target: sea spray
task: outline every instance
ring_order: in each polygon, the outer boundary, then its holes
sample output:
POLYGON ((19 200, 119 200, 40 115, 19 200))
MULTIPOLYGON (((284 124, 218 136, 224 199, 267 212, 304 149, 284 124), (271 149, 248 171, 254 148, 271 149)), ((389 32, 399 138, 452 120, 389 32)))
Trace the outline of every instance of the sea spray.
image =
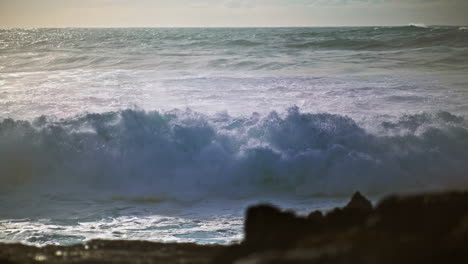
POLYGON ((326 113, 318 114, 303 113, 297 108, 291 108, 285 113, 272 112, 266 115, 254 114, 250 116, 206 115, 191 111, 148 112, 136 110, 126 110, 101 114, 89 114, 68 119, 56 120, 41 117, 31 122, 6 119, 0 124, 0 163, 2 192, 12 191, 33 185, 39 185, 48 190, 105 190, 120 195, 136 194, 184 199, 217 197, 258 196, 274 193, 293 196, 328 195, 344 195, 358 189, 368 193, 385 193, 399 191, 430 190, 466 186, 468 180, 466 176, 468 153, 468 127, 464 118, 445 112, 401 116, 396 122, 387 121, 374 125, 377 132, 368 132, 350 118, 326 113))

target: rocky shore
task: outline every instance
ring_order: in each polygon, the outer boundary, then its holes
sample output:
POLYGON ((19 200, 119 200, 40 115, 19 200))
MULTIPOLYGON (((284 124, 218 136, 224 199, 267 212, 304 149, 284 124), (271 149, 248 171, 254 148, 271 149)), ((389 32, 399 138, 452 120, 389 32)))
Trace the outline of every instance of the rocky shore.
POLYGON ((319 211, 311 212, 307 217, 297 216, 292 212, 282 210, 272 205, 259 205, 251 207, 247 210, 245 224, 245 239, 241 243, 228 246, 146 242, 140 241, 115 241, 93 240, 84 245, 35 247, 18 244, 0 244, 0 263, 195 263, 275 264, 282 263, 294 264, 305 263, 381 263, 468 263, 468 192, 453 192, 400 196, 390 196, 381 200, 375 207, 357 191, 344 208, 337 208, 325 214, 319 211))

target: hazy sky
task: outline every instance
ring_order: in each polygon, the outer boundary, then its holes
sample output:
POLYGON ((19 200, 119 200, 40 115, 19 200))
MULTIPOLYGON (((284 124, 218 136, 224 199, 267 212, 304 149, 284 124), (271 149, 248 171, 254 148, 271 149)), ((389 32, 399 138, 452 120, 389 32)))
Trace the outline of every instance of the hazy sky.
POLYGON ((231 26, 235 27, 252 26, 341 26, 364 25, 405 25, 410 23, 468 25, 468 0, 0 0, 0 27, 145 27, 178 27, 183 26, 204 27, 231 26))

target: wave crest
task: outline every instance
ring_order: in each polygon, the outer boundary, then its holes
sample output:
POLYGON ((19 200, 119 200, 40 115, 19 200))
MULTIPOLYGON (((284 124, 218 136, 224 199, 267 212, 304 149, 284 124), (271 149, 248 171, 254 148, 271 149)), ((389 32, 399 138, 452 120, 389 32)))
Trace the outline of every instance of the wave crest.
POLYGON ((422 23, 411 23, 407 25, 410 27, 423 28, 425 29, 430 27, 428 27, 428 26, 422 23))
POLYGON ((468 125, 464 118, 445 112, 430 114, 407 115, 394 122, 384 122, 377 125, 379 133, 371 133, 348 117, 324 113, 320 114, 301 113, 298 108, 291 108, 285 113, 273 112, 265 116, 254 113, 249 117, 234 117, 224 114, 209 116, 190 111, 147 112, 135 110, 86 115, 64 120, 55 120, 43 116, 31 122, 8 119, 3 120, 0 125, 0 191, 5 192, 21 188, 48 190, 105 190, 121 195, 140 195, 172 197, 240 196, 279 193, 297 195, 338 195, 351 193, 357 189, 370 193, 382 193, 399 191, 435 189, 467 186, 468 156, 468 125))

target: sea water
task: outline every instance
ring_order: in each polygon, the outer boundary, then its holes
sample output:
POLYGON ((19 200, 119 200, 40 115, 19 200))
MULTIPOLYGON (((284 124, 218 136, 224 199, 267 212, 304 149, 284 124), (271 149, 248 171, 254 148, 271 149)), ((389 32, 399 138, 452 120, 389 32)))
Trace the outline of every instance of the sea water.
POLYGON ((316 209, 325 211, 344 204, 356 189, 376 199, 388 193, 430 191, 468 187, 468 32, 465 27, 411 25, 400 27, 314 28, 142 28, 120 29, 0 29, 0 241, 40 245, 81 243, 94 238, 209 243, 228 243, 241 240, 245 207, 266 201, 303 214, 316 209))

